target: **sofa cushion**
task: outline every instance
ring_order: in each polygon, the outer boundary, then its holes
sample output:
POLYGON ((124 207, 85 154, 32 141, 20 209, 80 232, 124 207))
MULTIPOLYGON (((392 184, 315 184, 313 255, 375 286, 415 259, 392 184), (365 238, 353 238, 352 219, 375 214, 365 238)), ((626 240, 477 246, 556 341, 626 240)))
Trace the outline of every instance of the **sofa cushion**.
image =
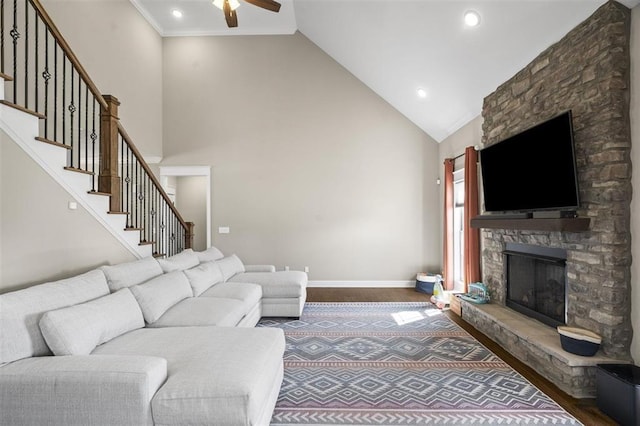
MULTIPOLYGON (((224 281, 228 280, 235 275, 241 273, 245 271, 243 262, 239 259, 237 255, 234 254, 229 256, 222 259, 216 261, 216 264, 219 266, 223 276, 224 281)), ((252 282, 246 280, 243 282, 252 282)))
POLYGON ((149 327, 174 327, 207 326, 235 327, 245 315, 248 312, 244 309, 241 301, 233 299, 204 297, 195 298, 191 297, 183 300, 171 307, 156 321, 150 324, 149 327))
POLYGON ((165 259, 157 259, 157 261, 165 273, 182 270, 188 269, 198 265, 200 262, 198 257, 194 251, 190 248, 184 250, 176 255, 169 257, 165 259))
POLYGON ((212 261, 208 261, 198 265, 198 266, 185 270, 184 272, 190 283, 194 296, 197 297, 212 286, 223 281, 222 272, 217 264, 212 261))
POLYGON ((302 296, 306 293, 302 290, 307 288, 308 278, 307 274, 301 271, 278 271, 274 272, 249 272, 237 274, 230 279, 231 282, 248 282, 262 285, 263 298, 298 297, 302 296))
POLYGON ((206 250, 198 252, 196 252, 200 262, 215 261, 224 258, 224 254, 217 248, 212 246, 206 250))
POLYGON ((248 312, 257 304, 261 302, 262 296, 262 288, 259 284, 247 283, 228 282, 217 284, 201 294, 201 298, 210 297, 233 299, 241 301, 243 305, 243 309, 248 312))
POLYGON ((109 294, 109 289, 104 273, 98 269, 71 278, 33 286, 25 289, 7 293, 0 295, 0 364, 5 363, 32 356, 42 356, 52 354, 39 329, 39 320, 45 312, 85 302, 109 294))
POLYGON ((131 356, 115 355, 59 356, 31 357, 7 364, 0 369, 0 423, 4 426, 57 426, 134 426, 153 425, 151 406, 152 398, 167 378, 167 361, 161 357, 131 356))
POLYGON ((55 355, 88 355, 97 346, 129 331, 144 327, 144 319, 139 306, 129 289, 125 288, 116 292, 88 302, 47 312, 42 317, 39 323, 41 331, 49 347, 55 355))
POLYGON ((163 274, 163 270, 155 258, 151 257, 144 259, 107 266, 101 268, 106 276, 109 287, 112 292, 128 287, 142 283, 155 277, 163 274))
POLYGON ((141 284, 131 287, 131 291, 139 304, 146 322, 150 325, 159 319, 167 310, 182 300, 192 296, 192 291, 188 281, 185 275, 182 271, 177 271, 161 275, 141 284))
POLYGON ((167 380, 154 397, 151 404, 155 424, 261 425, 269 423, 263 420, 264 412, 271 413, 282 381, 282 368, 285 340, 281 329, 271 328, 202 327, 170 327, 138 330, 128 333, 98 347, 93 353, 103 355, 141 355, 165 358, 169 362, 167 380), (273 403, 268 402, 273 397, 273 403))

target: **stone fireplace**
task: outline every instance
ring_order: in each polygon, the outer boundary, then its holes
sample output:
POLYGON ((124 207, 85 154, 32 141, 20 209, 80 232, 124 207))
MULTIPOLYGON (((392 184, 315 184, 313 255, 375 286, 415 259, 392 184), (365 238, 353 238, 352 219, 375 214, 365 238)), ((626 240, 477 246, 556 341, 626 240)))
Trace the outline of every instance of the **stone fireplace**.
POLYGON ((507 243, 504 251, 505 263, 506 306, 552 327, 566 324, 566 274, 565 270, 566 256, 566 251, 562 249, 535 246, 513 243, 507 243))
MULTIPOLYGON (((579 216, 590 220, 588 229, 579 231, 547 230, 533 226, 481 229, 482 280, 490 290, 492 303, 483 310, 468 303, 463 306, 463 317, 521 360, 575 397, 595 396, 595 362, 630 361, 630 346, 632 335, 630 316, 630 222, 631 182, 629 98, 629 74, 630 10, 619 3, 610 0, 553 46, 544 51, 527 66, 485 98, 483 108, 483 146, 488 146, 567 110, 572 110, 580 201, 579 216), (513 244, 561 250, 564 254, 565 296, 565 318, 568 325, 588 329, 602 336, 601 352, 594 358, 572 356, 560 349, 556 329, 535 320, 523 320, 507 306, 507 269, 504 252, 509 252, 513 244), (527 332, 511 329, 526 322, 527 332), (542 327, 535 333, 528 328, 534 323, 542 327)), ((528 302, 528 295, 520 294, 516 297, 528 302)), ((543 291, 552 291, 552 282, 543 291)))

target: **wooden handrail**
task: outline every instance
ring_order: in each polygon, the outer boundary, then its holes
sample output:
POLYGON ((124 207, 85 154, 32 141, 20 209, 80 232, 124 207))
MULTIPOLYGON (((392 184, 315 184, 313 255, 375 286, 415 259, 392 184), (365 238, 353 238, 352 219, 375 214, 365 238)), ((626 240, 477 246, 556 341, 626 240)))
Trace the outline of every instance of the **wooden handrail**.
POLYGON ((56 41, 63 51, 86 85, 90 90, 101 106, 107 110, 108 106, 105 100, 95 84, 91 79, 86 71, 60 32, 55 24, 42 5, 39 0, 29 0, 29 1, 37 12, 40 17, 49 30, 56 41))
POLYGON ((173 204, 169 197, 164 190, 144 159, 142 155, 134 144, 121 124, 118 122, 118 130, 121 136, 138 161, 160 193, 185 230, 189 229, 187 224, 173 204))

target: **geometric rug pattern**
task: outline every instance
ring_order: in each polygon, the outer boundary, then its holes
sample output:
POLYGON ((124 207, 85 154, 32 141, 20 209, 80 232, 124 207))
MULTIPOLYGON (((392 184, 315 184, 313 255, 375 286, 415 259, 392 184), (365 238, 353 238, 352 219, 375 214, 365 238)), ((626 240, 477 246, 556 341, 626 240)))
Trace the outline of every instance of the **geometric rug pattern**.
POLYGON ((412 302, 408 303, 307 303, 300 319, 263 318, 258 327, 278 327, 284 330, 287 343, 284 359, 284 380, 270 425, 380 425, 499 424, 504 425, 527 424, 581 425, 576 419, 432 305, 412 302))

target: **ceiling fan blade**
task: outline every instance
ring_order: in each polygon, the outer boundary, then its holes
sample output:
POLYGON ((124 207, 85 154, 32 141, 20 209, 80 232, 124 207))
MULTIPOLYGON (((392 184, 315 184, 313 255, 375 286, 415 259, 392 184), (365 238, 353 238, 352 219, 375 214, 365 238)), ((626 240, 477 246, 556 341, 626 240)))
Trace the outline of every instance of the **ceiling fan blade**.
POLYGON ((273 0, 245 0, 246 2, 251 4, 262 8, 273 12, 279 12, 281 5, 281 4, 273 0))
POLYGON ((224 1, 223 9, 225 16, 226 21, 229 28, 237 27, 238 26, 237 15, 235 11, 236 10, 232 10, 228 0, 224 1))

